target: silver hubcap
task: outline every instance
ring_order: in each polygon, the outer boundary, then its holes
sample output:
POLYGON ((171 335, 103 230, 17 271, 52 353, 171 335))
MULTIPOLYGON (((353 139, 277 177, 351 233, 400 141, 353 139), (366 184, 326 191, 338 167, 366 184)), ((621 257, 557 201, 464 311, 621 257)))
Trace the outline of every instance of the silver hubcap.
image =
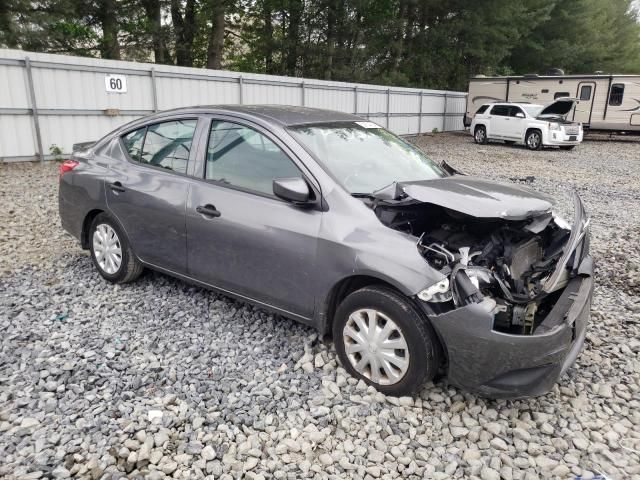
POLYGON ((409 350, 403 334, 397 324, 384 314, 374 309, 360 309, 351 314, 343 330, 343 339, 347 356, 351 364, 357 372, 379 385, 391 385, 400 381, 407 371, 409 364, 409 350))
POLYGON ((93 249, 96 260, 100 268, 108 274, 115 274, 119 269, 122 262, 122 253, 120 241, 114 229, 107 224, 99 224, 95 230, 93 236, 93 249))
POLYGON ((479 144, 480 143, 484 140, 484 132, 482 129, 478 129, 476 132, 476 140, 479 144))
POLYGON ((532 148, 537 148, 539 144, 540 141, 539 136, 537 133, 532 133, 528 138, 528 145, 532 148))

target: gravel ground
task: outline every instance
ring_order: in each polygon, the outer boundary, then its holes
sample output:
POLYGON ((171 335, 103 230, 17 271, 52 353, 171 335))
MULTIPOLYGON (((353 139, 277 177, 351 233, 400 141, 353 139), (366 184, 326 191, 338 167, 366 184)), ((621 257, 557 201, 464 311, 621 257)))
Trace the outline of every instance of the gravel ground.
POLYGON ((441 134, 416 139, 433 159, 444 160, 468 173, 506 180, 534 176, 533 186, 562 199, 558 207, 570 215, 564 191, 578 189, 592 215, 592 250, 597 262, 597 282, 586 348, 575 366, 548 395, 534 399, 503 402, 483 399, 438 382, 426 387, 417 398, 389 398, 352 379, 337 364, 335 352, 309 328, 171 278, 150 272, 131 285, 109 285, 94 271, 89 258, 61 229, 57 218, 57 165, 0 165, 0 329, 4 332, 0 338, 0 478, 144 478, 376 478, 479 478, 483 480, 592 477, 600 473, 612 479, 640 479, 640 257, 637 250, 640 233, 640 142, 586 142, 573 151, 528 152, 522 148, 499 145, 475 146, 467 135, 441 134))

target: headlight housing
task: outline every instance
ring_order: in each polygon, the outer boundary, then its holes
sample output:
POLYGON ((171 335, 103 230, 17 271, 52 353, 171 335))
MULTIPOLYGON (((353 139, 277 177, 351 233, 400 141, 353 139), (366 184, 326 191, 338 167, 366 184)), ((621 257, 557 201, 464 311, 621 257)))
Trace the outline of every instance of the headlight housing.
POLYGON ((428 302, 444 302, 448 301, 452 299, 452 293, 450 290, 450 283, 448 278, 445 278, 419 292, 417 296, 420 300, 428 302))
POLYGON ((560 124, 558 123, 553 122, 549 122, 549 126, 550 130, 556 130, 554 131, 560 130, 560 124))

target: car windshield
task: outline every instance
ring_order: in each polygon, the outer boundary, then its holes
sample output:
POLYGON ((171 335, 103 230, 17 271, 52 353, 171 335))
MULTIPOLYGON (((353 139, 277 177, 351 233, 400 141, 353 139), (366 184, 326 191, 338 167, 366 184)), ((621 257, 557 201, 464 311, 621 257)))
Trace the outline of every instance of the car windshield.
POLYGON ((338 123, 292 127, 290 131, 297 140, 312 153, 351 194, 370 194, 395 182, 421 181, 447 176, 446 172, 418 149, 397 136, 373 123, 363 122, 338 123))
POLYGON ((544 107, 537 105, 529 105, 527 106, 523 105, 522 108, 526 111, 528 115, 535 118, 539 113, 542 109, 544 107))

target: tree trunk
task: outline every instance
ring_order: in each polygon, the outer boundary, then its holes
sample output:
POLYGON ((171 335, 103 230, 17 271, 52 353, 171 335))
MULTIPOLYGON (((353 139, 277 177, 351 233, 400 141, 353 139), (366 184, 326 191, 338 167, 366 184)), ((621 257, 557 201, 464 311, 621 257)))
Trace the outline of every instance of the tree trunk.
POLYGON ((170 53, 169 53, 162 30, 161 19, 161 7, 160 0, 143 0, 143 4, 149 24, 151 34, 154 53, 154 62, 160 64, 171 63, 170 53))
POLYGON ((118 40, 119 27, 116 16, 116 0, 103 0, 100 4, 99 14, 103 37, 101 47, 101 57, 105 59, 120 59, 120 46, 118 40))
POLYGON ((286 74, 290 76, 295 76, 298 58, 300 27, 304 5, 301 0, 292 0, 290 8, 288 30, 286 43, 288 46, 288 50, 286 54, 286 74))
POLYGON ((214 69, 221 69, 224 44, 225 16, 225 6, 222 0, 211 0, 213 4, 212 7, 212 24, 209 36, 207 55, 207 68, 214 69))
POLYGON ((176 66, 193 66, 193 55, 192 50, 195 34, 196 27, 195 20, 195 0, 187 0, 185 9, 184 17, 181 12, 181 0, 171 0, 171 14, 174 27, 175 35, 176 66))
POLYGON ((336 2, 341 0, 330 0, 327 13, 326 44, 326 55, 324 71, 324 79, 328 80, 332 80, 334 53, 335 55, 335 46, 336 20, 337 16, 336 11, 336 2))
POLYGON ((263 33, 262 31, 264 45, 265 73, 274 73, 273 48, 273 34, 272 13, 271 6, 268 2, 270 0, 265 0, 263 10, 263 33))

